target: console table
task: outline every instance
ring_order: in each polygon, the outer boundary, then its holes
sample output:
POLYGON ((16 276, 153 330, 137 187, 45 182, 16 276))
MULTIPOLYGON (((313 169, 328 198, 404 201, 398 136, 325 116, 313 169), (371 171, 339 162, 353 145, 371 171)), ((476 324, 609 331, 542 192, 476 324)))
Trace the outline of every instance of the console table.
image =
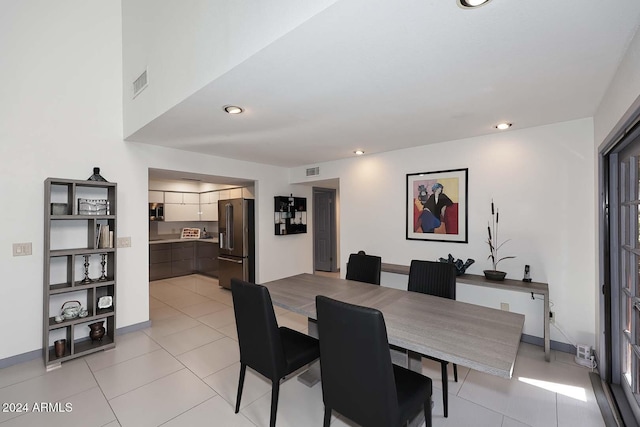
MULTIPOLYGON (((544 313, 543 318, 544 328, 544 343, 545 361, 550 362, 550 329, 549 316, 550 308, 548 283, 526 282, 516 280, 508 279, 501 281, 494 281, 486 279, 483 275, 467 274, 456 276, 456 281, 459 283, 512 291, 536 294, 542 295, 544 302, 544 313)), ((381 270, 384 272, 407 275, 409 274, 409 266, 386 263, 382 263, 381 270)))

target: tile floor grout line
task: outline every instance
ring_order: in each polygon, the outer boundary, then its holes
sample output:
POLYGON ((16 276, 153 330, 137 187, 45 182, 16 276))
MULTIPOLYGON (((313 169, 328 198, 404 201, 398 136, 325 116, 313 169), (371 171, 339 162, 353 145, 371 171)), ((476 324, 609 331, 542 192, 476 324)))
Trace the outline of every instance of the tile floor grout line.
MULTIPOLYGON (((105 393, 97 379, 94 372, 86 361, 85 359, 85 362, 95 381, 97 386, 100 391, 100 392, 104 398, 112 413, 119 425, 122 426, 122 424, 119 419, 109 400, 105 394, 105 393)), ((104 425, 107 425, 111 422, 108 423, 104 425)))

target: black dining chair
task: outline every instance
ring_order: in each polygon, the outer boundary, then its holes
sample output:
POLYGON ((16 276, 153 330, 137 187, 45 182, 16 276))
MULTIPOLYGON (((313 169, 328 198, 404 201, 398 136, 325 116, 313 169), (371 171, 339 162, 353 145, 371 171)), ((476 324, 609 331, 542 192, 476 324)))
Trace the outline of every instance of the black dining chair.
MULTIPOLYGON (((409 273, 408 290, 450 299, 456 299, 456 275, 455 266, 450 263, 437 262, 417 260, 412 260, 409 273)), ((448 361, 424 355, 423 356, 440 363, 441 368, 443 399, 444 417, 448 417, 448 361)), ((453 363, 454 381, 458 381, 457 365, 453 363)))
POLYGON ((362 250, 356 254, 350 254, 348 263, 347 264, 347 268, 346 279, 369 283, 377 285, 380 285, 381 271, 381 257, 365 254, 362 250))
POLYGON ((431 427, 431 406, 432 384, 431 379, 411 370, 392 364, 384 318, 380 310, 349 304, 323 296, 316 296, 316 304, 320 349, 321 380, 325 409, 323 426, 328 427, 334 410, 363 426, 372 427, 400 426, 423 409, 427 427, 431 427))
POLYGON ((270 295, 266 287, 231 278, 231 287, 240 351, 240 360, 241 364, 235 413, 239 412, 245 374, 247 365, 272 381, 272 388, 270 426, 275 427, 276 419, 280 381, 284 377, 319 358, 319 347, 318 340, 302 333, 285 327, 278 327, 270 295))

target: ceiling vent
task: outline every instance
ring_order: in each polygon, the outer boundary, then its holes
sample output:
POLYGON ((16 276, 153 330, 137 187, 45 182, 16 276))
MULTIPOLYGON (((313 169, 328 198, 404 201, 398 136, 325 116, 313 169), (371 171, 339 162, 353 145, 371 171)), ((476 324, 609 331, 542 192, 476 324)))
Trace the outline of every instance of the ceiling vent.
POLYGON ((306 176, 315 176, 319 175, 319 167, 314 167, 312 168, 307 168, 306 171, 306 176))
POLYGON ((148 82, 147 71, 145 68, 145 70, 133 83, 133 98, 134 98, 145 89, 148 86, 148 82))

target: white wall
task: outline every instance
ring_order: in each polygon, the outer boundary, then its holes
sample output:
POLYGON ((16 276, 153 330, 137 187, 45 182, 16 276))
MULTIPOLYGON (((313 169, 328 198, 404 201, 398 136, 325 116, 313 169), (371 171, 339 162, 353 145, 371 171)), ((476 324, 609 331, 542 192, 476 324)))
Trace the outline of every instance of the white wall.
MULTIPOLYGON (((348 254, 361 249, 368 253, 381 255, 384 262, 408 265, 411 259, 435 260, 450 253, 457 258, 472 258, 477 261, 468 272, 478 274, 491 266, 487 259, 486 229, 490 214, 490 203, 492 198, 500 209, 501 237, 513 239, 503 247, 503 255, 516 255, 516 259, 502 262, 499 266, 513 279, 522 279, 524 265, 529 263, 534 281, 548 282, 557 323, 573 342, 594 345, 595 286, 594 207, 594 181, 593 124, 591 118, 456 141, 320 164, 321 179, 340 178, 341 265, 343 274, 348 254), (469 168, 469 244, 416 241, 405 240, 405 199, 406 173, 469 168)), ((497 308, 501 302, 509 302, 512 310, 526 313, 525 333, 542 337, 542 310, 540 301, 533 301, 525 294, 481 290, 460 286, 458 298, 497 308)), ((384 275, 383 284, 391 286, 406 286, 406 278, 384 275)), ((292 183, 307 182, 304 166, 292 171, 292 183)), ((570 342, 556 328, 552 328, 551 339, 563 342, 570 342)))
POLYGON ((139 0, 135 1, 123 1, 124 73, 124 111, 125 115, 124 132, 125 137, 130 135, 192 94, 336 1, 332 0, 281 0, 274 2, 251 0, 238 2, 202 0, 179 2, 167 0, 139 0), (149 86, 133 101, 132 82, 148 67, 149 86))
POLYGON ((10 0, 3 3, 3 12, 0 16, 0 50, 2 54, 0 97, 0 156, 4 181, 0 193, 4 208, 0 210, 1 237, 0 266, 3 276, 0 294, 0 360, 39 349, 42 341, 43 199, 44 180, 48 177, 86 179, 91 175, 93 166, 101 166, 101 173, 107 180, 118 183, 118 236, 131 236, 132 247, 118 249, 117 298, 117 328, 148 321, 148 168, 154 168, 255 179, 258 217, 258 244, 257 277, 262 281, 311 270, 310 235, 297 236, 293 239, 283 239, 273 233, 273 196, 299 191, 288 183, 288 172, 284 169, 132 143, 123 142, 121 13, 120 2, 89 0, 68 0, 62 3, 43 0, 10 0), (11 257, 11 244, 16 242, 33 242, 33 256, 11 257))

